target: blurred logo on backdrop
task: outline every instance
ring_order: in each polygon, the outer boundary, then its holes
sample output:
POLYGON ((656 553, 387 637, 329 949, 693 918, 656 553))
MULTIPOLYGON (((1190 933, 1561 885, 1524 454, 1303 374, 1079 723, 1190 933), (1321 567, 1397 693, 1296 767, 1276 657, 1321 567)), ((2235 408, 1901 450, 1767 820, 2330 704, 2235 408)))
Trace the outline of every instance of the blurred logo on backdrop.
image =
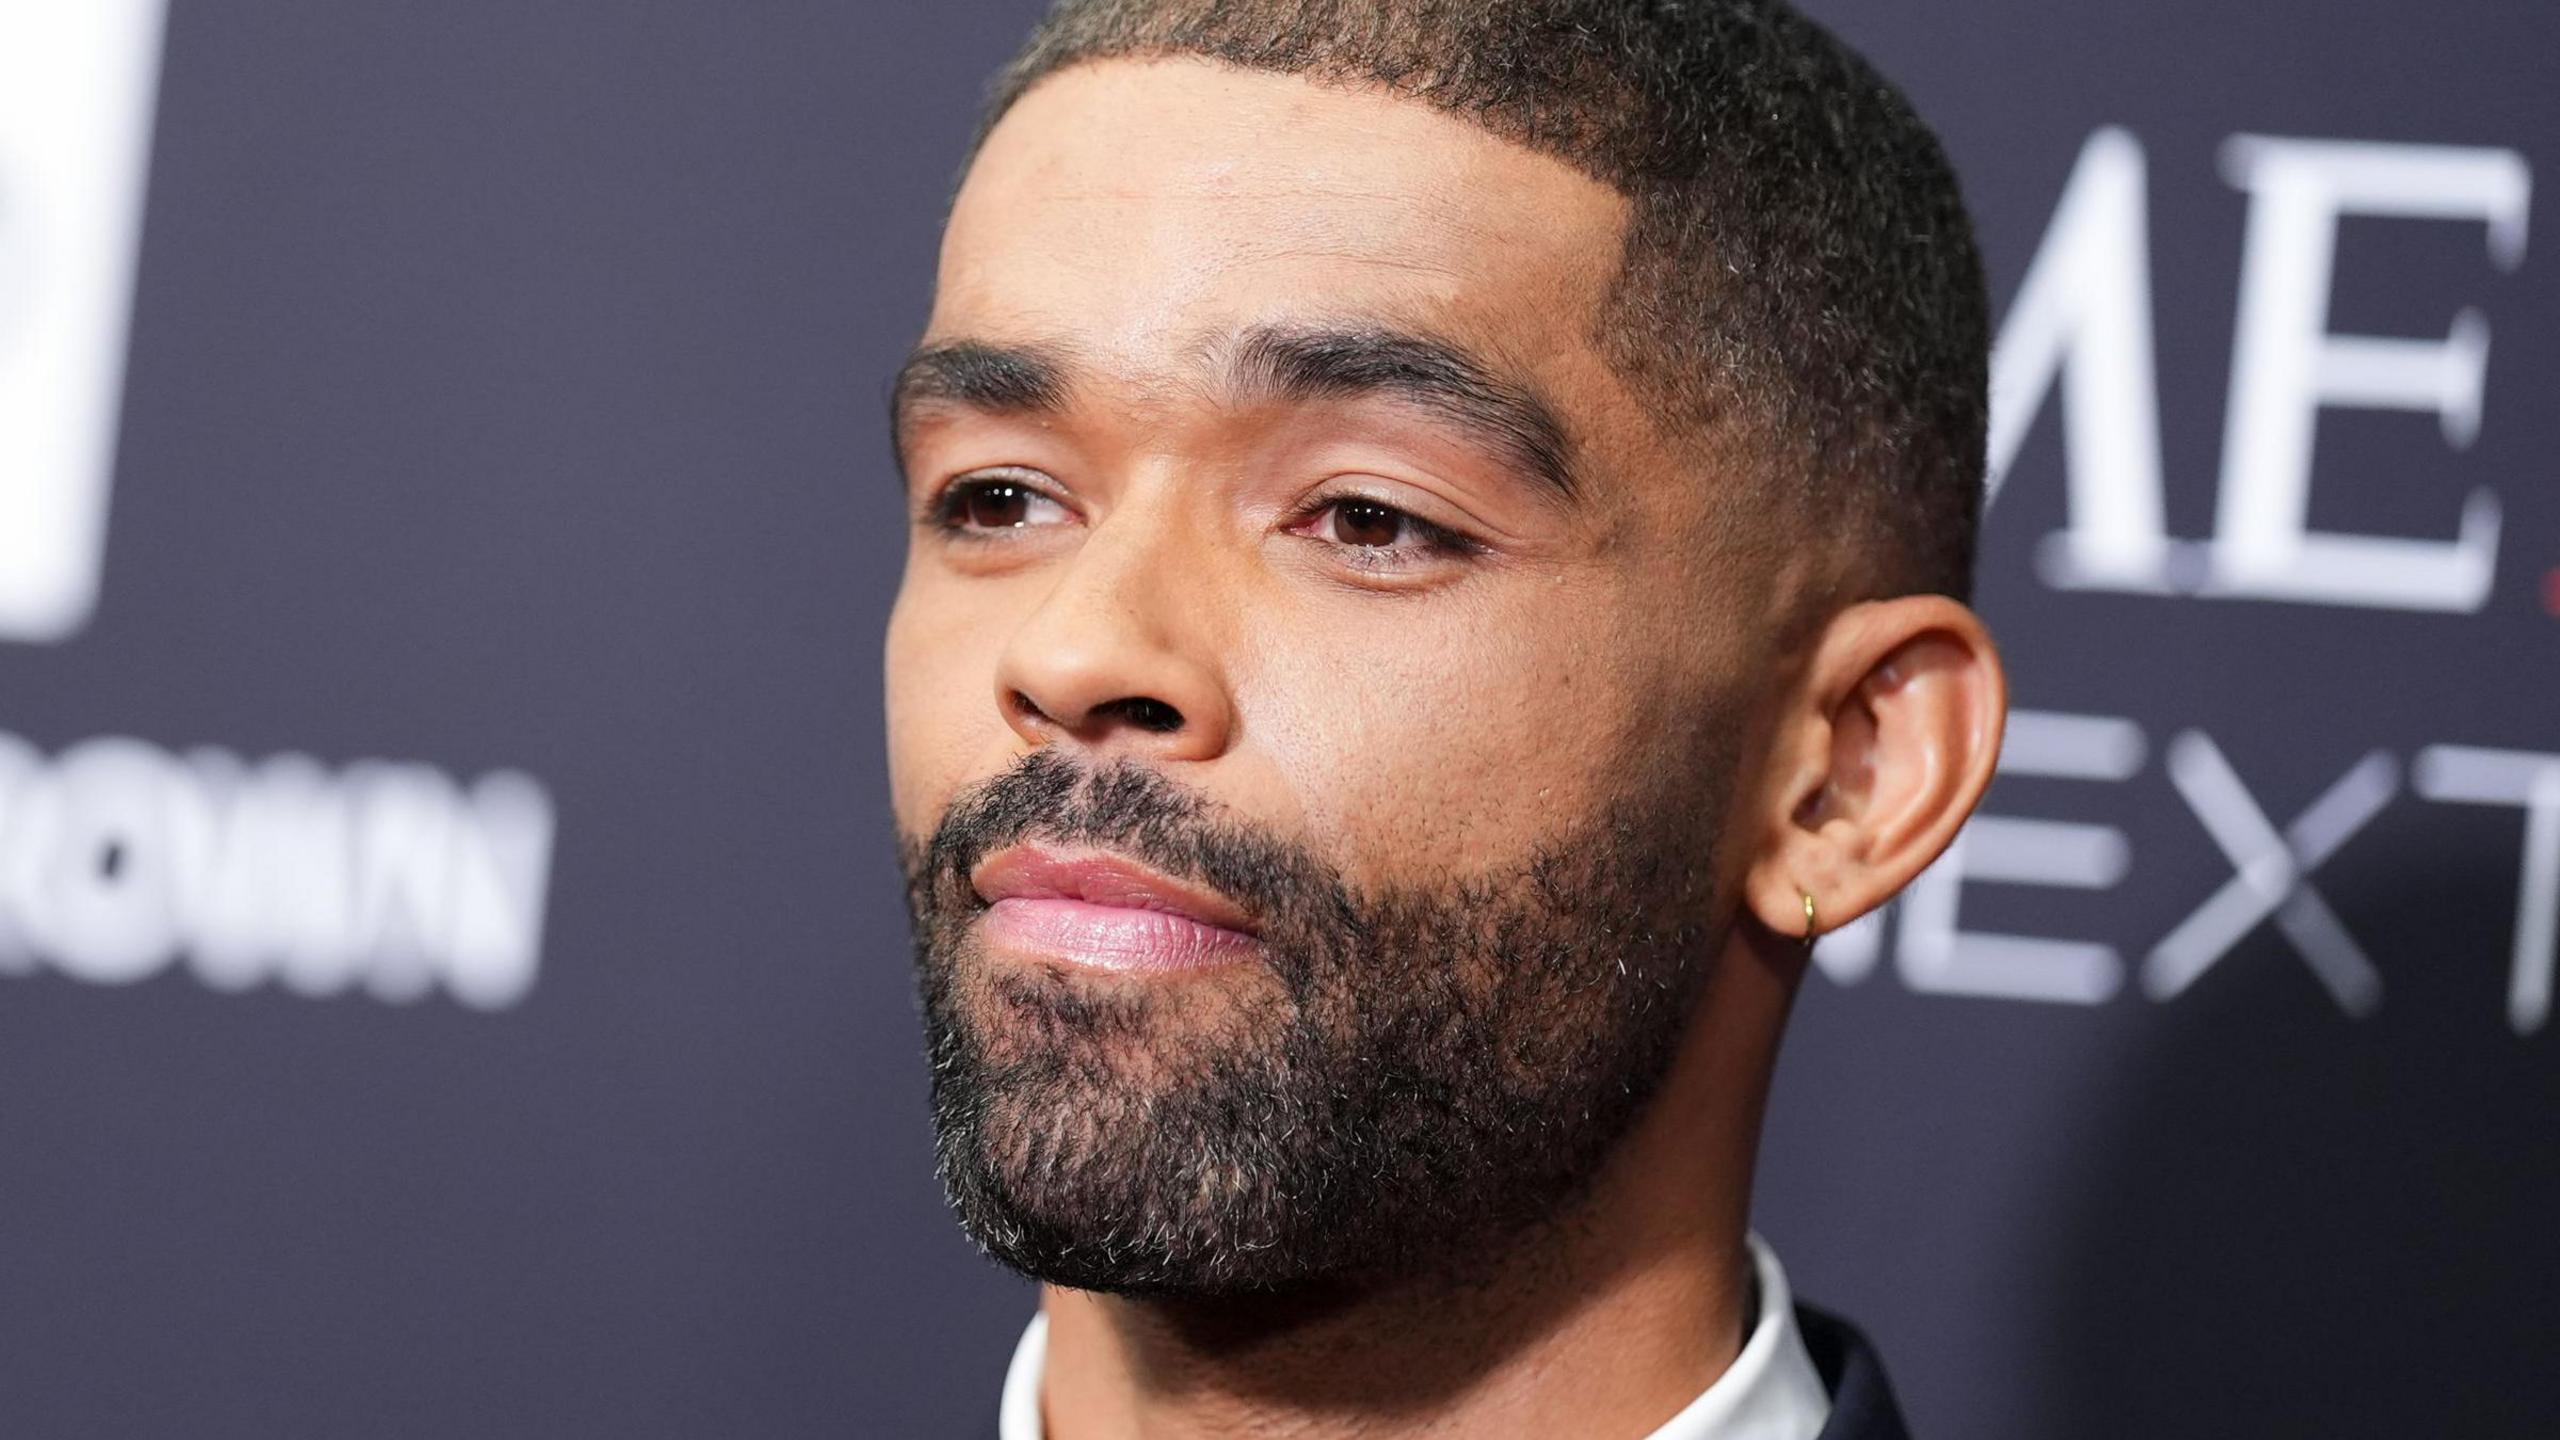
MULTIPOLYGON (((471 1006, 500 1009, 524 999, 537 973, 554 820, 549 796, 531 777, 502 771, 466 785, 427 764, 363 761, 334 770, 297 753, 251 761, 214 746, 175 753, 143 740, 113 736, 74 744, 54 755, 0 731, 0 973, 52 972, 95 984, 127 984, 177 969, 224 991, 273 983, 312 997, 354 992, 404 1002, 438 989, 471 1006)), ((61 643, 75 638, 98 604, 163 24, 163 0, 0 0, 0 642, 61 643)))
MULTIPOLYGON (((2524 264, 2531 185, 2528 162, 2512 149, 2232 135, 2220 153, 2222 177, 2248 201, 2213 535, 2177 538, 2166 531, 2145 152, 2134 134, 2108 127, 2088 138, 2000 330, 1993 365, 1989 487, 1994 501, 2047 400, 2060 399, 2066 524, 2037 549, 2038 576, 2054 590, 2467 615, 2487 607, 2499 568, 2502 506, 2492 486, 2452 462, 2392 482, 2444 494, 2440 533, 2378 535, 2313 528, 2314 434, 2324 409, 2396 411, 2434 417, 2449 458, 2479 436, 2492 327, 2481 309, 2453 301, 2441 338, 2334 333, 2330 325, 2338 232, 2347 218, 2472 226, 2484 241, 2480 272, 2425 276, 2450 297, 2524 264)), ((2320 865, 2412 791, 2419 802, 2510 808, 2522 819, 2505 1012, 2517 1034, 2537 1033, 2550 1021, 2560 929, 2560 755, 2442 742, 2405 757, 2380 748, 2357 757, 2306 807, 2288 818, 2271 815, 2210 733, 2189 727, 2158 738, 2135 716, 2014 712, 2000 773, 2109 786, 2144 782, 2152 761, 2230 872, 2136 957, 2100 940, 1969 931, 1958 923, 1962 891, 1989 883, 2103 892, 2121 883, 2137 862, 2130 836, 2116 825, 1982 813, 1895 907, 1893 957, 1901 981, 1917 992, 2088 1005, 2112 1001, 2132 978, 2152 1000, 2176 999, 2262 927, 2275 929, 2342 1013, 2361 1018, 2383 1003, 2382 975, 2320 887, 2320 865)), ((1886 916, 1872 916, 1827 939, 1817 955, 1832 980, 1855 984, 1884 958, 1886 916)))
POLYGON ((536 975, 553 820, 548 795, 528 776, 500 771, 466 787, 430 766, 364 761, 334 772, 306 756, 287 754, 252 763, 211 746, 177 754, 122 736, 87 741, 51 758, 0 732, 0 969, 31 969, 40 959, 65 977, 104 985, 141 981, 176 966, 211 987, 233 991, 273 982, 310 997, 358 991, 386 1001, 412 1001, 437 988, 476 1008, 504 1008, 524 998, 536 975))
POLYGON ((7 0, 0 4, 0 640, 60 641, 84 624, 96 600, 155 91, 161 19, 159 0, 95 0, 73 5, 7 0))

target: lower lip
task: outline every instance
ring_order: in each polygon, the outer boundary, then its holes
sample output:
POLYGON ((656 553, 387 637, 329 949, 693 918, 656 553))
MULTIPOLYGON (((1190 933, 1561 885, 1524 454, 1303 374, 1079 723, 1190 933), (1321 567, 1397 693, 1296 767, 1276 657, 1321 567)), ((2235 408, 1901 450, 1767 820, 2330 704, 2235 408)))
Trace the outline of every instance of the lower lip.
POLYGON ((1069 898, 1010 897, 994 901, 980 919, 982 939, 999 948, 1100 970, 1121 973, 1167 973, 1202 969, 1237 962, 1251 955, 1256 942, 1248 935, 1170 912, 1097 904, 1069 898))

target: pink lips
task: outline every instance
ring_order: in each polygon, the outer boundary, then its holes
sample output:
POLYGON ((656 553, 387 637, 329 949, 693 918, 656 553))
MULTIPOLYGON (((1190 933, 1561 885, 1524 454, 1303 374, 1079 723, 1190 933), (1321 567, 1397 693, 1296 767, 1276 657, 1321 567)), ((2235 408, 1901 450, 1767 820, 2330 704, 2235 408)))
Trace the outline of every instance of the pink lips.
POLYGON ((1199 969, 1245 959, 1256 943, 1245 915, 1217 894, 1108 853, 1063 851, 1025 843, 1001 850, 983 860, 972 872, 973 888, 990 904, 981 921, 981 938, 996 948, 1111 972, 1162 973, 1199 969))

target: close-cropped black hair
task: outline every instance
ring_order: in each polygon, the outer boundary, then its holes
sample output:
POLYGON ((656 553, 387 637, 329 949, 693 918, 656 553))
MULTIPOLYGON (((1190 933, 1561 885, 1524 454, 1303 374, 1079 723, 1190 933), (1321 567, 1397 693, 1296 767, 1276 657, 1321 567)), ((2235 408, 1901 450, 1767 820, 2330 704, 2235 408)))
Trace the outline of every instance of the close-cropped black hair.
POLYGON ((1412 97, 1570 165, 1625 195, 1632 215, 1597 339, 1610 362, 1675 434, 1739 424, 1777 481, 1819 522, 1870 537, 1846 583, 1858 594, 1969 593, 1984 460, 1988 318, 1980 265, 1956 180, 1936 140, 1899 91, 1834 36, 1780 0, 1059 0, 996 83, 979 139, 1038 81, 1066 67, 1112 57, 1191 57, 1412 97))

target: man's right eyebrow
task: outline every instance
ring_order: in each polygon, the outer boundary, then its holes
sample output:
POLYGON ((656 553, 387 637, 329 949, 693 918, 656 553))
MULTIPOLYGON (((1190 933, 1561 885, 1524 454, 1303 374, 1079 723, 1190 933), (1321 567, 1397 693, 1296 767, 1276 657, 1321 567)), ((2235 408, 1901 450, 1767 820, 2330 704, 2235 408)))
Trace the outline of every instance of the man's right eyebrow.
POLYGON ((891 393, 892 427, 902 429, 911 406, 939 403, 994 413, 1050 412, 1062 408, 1068 389, 1062 364, 1051 352, 1039 348, 961 340, 925 345, 914 352, 896 374, 891 393))

